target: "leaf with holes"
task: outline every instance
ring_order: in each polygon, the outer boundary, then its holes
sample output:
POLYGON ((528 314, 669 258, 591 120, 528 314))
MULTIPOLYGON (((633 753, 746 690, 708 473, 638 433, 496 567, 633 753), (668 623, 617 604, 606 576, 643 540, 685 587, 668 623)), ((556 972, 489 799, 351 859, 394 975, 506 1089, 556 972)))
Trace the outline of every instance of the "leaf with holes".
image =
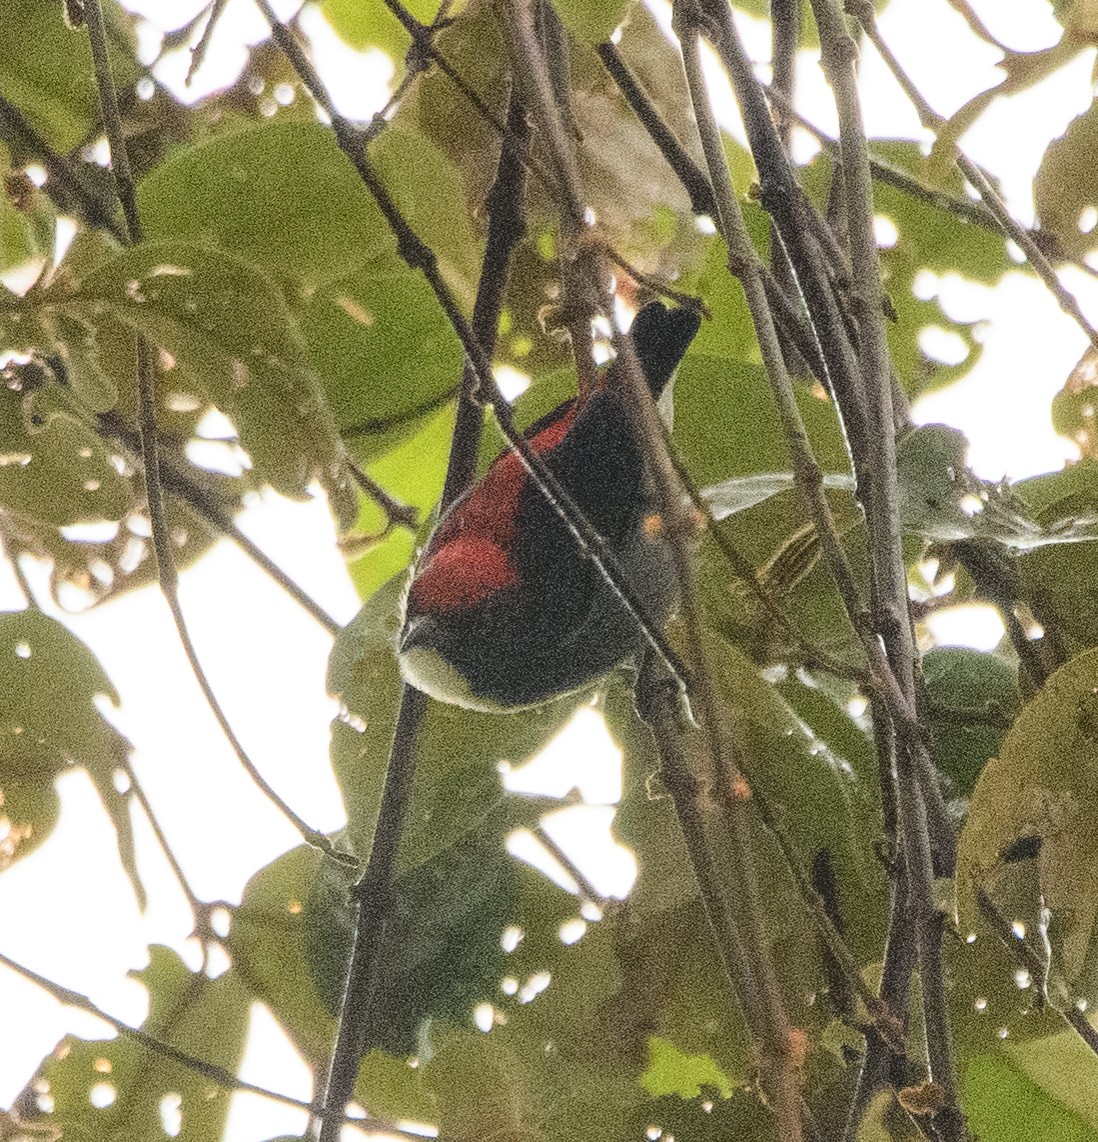
MULTIPOLYGON (((476 1004, 494 995, 505 963, 500 938, 514 909, 517 865, 504 849, 506 823, 497 812, 445 850, 398 878, 393 886, 378 954, 378 972, 367 1017, 369 1029, 365 1047, 405 1056, 415 1053, 422 1027, 435 1023, 469 1025, 476 1004)), ((333 1015, 339 1010, 352 941, 353 915, 349 905, 351 879, 331 861, 322 864, 312 884, 305 911, 305 954, 319 993, 333 1015)))
POLYGON ((11 824, 2 855, 3 865, 28 852, 44 840, 57 814, 54 779, 72 765, 86 768, 115 827, 120 858, 140 903, 145 901, 136 866, 128 796, 118 792, 114 778, 129 756, 130 744, 100 713, 94 702, 101 697, 116 706, 119 700, 115 689, 90 651, 60 623, 33 609, 0 614, 0 728, 3 745, 0 763, 0 789, 3 811, 11 824))
POLYGON ((342 434, 362 463, 384 454, 411 435, 433 411, 455 397, 462 371, 463 355, 460 343, 422 275, 408 268, 395 254, 384 254, 358 270, 316 291, 301 310, 300 321, 318 374, 324 378, 328 399, 342 434))
POLYGON ((1098 238, 1095 223, 1098 219, 1098 124, 1098 104, 1093 104, 1071 122, 1062 136, 1053 140, 1046 150, 1034 182, 1034 202, 1042 228, 1054 235, 1060 247, 1068 256, 1082 258, 1095 248, 1098 238))
POLYGON ((1081 653, 1055 672, 1010 728, 997 757, 987 763, 977 782, 958 847, 958 885, 961 904, 971 914, 976 910, 976 892, 983 887, 994 899, 997 884, 1006 879, 1015 862, 1009 858, 1018 841, 1040 839, 1036 859, 1041 897, 1051 912, 1049 931, 1056 969, 1072 988, 1093 999, 1098 993, 1098 973, 1096 969, 1098 910, 1098 829, 1091 809, 1098 795, 1098 650, 1081 653))
POLYGON ((302 338, 279 292, 265 275, 234 256, 178 242, 148 242, 96 266, 80 282, 64 281, 27 305, 46 305, 94 327, 98 318, 110 318, 138 332, 171 358, 179 372, 233 420, 259 474, 280 493, 303 499, 312 479, 322 482, 338 515, 349 515, 354 503, 342 465, 342 449, 332 416, 314 374, 310 370, 302 338))
MULTIPOLYGON (((46 1060, 30 1086, 21 1094, 18 1105, 23 1119, 32 1130, 57 1130, 66 1137, 94 1138, 102 1142, 161 1142, 166 1135, 194 1141, 221 1138, 233 1093, 230 1088, 124 1035, 102 1042, 67 1036, 46 1060), (52 1103, 49 1111, 41 1109, 39 1093, 44 1087, 52 1103)), ((232 970, 215 979, 191 973, 172 950, 153 945, 148 968, 132 973, 149 991, 150 1011, 140 1030, 206 1064, 235 1073, 243 1053, 251 998, 232 970)))
MULTIPOLYGON (((54 387, 25 385, 26 391, 8 384, 0 388, 0 508, 58 528, 84 523, 120 521, 135 505, 137 493, 130 476, 122 474, 118 454, 76 414, 71 401, 54 387)), ((11 382, 22 387, 32 378, 27 369, 10 371, 11 382)))
MULTIPOLYGON (((304 1057, 315 1067, 325 1066, 336 1025, 330 1010, 333 994, 341 988, 346 946, 346 883, 315 849, 300 845, 256 873, 246 886, 240 906, 234 913, 228 941, 234 964, 254 998, 266 1004, 304 1057)), ((429 1120, 433 1114, 432 1100, 423 1087, 422 1074, 403 1059, 374 1048, 362 1060, 355 1097, 371 1114, 405 1120, 429 1120)))

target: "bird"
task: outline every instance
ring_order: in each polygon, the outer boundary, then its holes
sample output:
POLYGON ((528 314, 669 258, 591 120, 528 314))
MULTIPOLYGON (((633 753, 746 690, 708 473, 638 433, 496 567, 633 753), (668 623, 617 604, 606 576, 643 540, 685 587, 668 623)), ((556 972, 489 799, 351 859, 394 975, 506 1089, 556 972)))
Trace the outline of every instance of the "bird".
MULTIPOLYGON (((397 652, 403 680, 437 700, 483 712, 520 711, 584 689, 636 655, 645 641, 639 625, 512 450, 504 450, 477 481, 443 513, 414 566, 405 596, 397 652)), ((619 361, 615 358, 602 371, 593 392, 564 402, 524 431, 525 439, 613 552, 649 629, 661 629, 673 609, 676 593, 672 559, 636 418, 630 416, 619 361)), ((636 356, 653 397, 659 398, 699 329, 700 317, 692 306, 669 308, 654 300, 638 312, 630 332, 636 356)))

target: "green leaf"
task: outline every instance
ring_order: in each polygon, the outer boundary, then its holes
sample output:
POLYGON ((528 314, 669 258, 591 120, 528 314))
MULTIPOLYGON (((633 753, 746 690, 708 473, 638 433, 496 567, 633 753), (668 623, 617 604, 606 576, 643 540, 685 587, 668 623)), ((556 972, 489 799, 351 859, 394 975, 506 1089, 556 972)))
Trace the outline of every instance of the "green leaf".
POLYGON ((1091 960, 1098 903, 1098 830, 1090 810, 1098 793, 1098 701, 1095 690, 1098 650, 1080 654, 1055 672, 1018 717, 1004 739, 998 756, 987 763, 977 783, 958 847, 958 885, 960 902, 970 914, 975 912, 975 893, 982 887, 994 897, 996 887, 1016 865, 1002 861, 1022 838, 1041 838, 1036 862, 1040 892, 1053 917, 1049 929, 1055 964, 1072 989, 1093 995, 1095 980, 1091 960))
POLYGON ((1087 541, 1098 533, 1098 518, 1060 519, 1046 527, 1026 513, 1023 501, 1005 484, 994 484, 977 479, 967 467, 968 440, 961 431, 944 424, 929 424, 909 430, 898 443, 897 458, 901 519, 905 529, 932 540, 991 539, 1020 549, 1087 541))
POLYGON ((732 1094, 732 1084, 712 1059, 706 1055, 687 1056, 677 1049, 674 1044, 658 1036, 653 1036, 649 1045, 650 1054, 648 1068, 641 1077, 641 1082, 647 1092, 654 1097, 673 1094, 685 1099, 696 1098, 702 1093, 701 1088, 707 1086, 716 1088, 725 1099, 732 1094))
POLYGON ((352 273, 317 290, 301 311, 300 318, 317 373, 323 378, 328 399, 340 430, 363 463, 385 453, 411 433, 424 413, 457 389, 461 376, 464 352, 423 276, 409 269, 395 254, 385 254, 352 273))
POLYGON ((70 766, 79 765, 87 771, 114 826, 121 862, 141 905, 145 894, 137 873, 128 795, 117 792, 115 776, 130 754, 130 743, 101 715, 95 703, 100 696, 117 706, 118 694, 92 653, 60 623, 34 610, 0 614, 0 729, 0 790, 3 809, 11 827, 3 865, 29 852, 45 839, 58 813, 53 779, 70 766))
POLYGON ((246 884, 239 907, 234 910, 228 940, 229 951, 250 991, 270 1008, 301 1054, 316 1066, 325 1062, 335 1024, 312 983, 305 951, 304 907, 323 858, 319 850, 300 845, 258 871, 246 884))
MULTIPOLYGON (((696 228, 685 191, 592 52, 580 44, 570 55, 573 96, 570 102, 577 126, 577 159, 588 205, 597 217, 599 230, 619 253, 644 271, 671 278, 693 266, 710 240, 696 228)), ((525 211, 529 238, 518 248, 510 268, 505 310, 510 326, 501 341, 499 360, 535 376, 566 361, 566 346, 546 333, 539 322, 539 311, 560 286, 555 235, 556 206, 537 178, 530 178, 525 211)), ((479 223, 489 193, 499 154, 499 129, 473 110, 446 75, 435 68, 422 77, 397 114, 400 124, 412 122, 445 154, 460 173, 466 207, 479 223)), ((436 47, 501 122, 507 117, 509 51, 496 9, 490 2, 471 3, 436 37, 436 47)), ((641 4, 633 4, 620 49, 671 129, 688 142, 695 136, 678 53, 641 4)), ((621 0, 605 5, 588 4, 588 10, 600 16, 617 11, 621 0)))
MULTIPOLYGON (((55 150, 65 154, 80 145, 100 116, 87 30, 70 30, 64 25, 62 4, 51 0, 20 0, 4 6, 4 33, 0 40, 0 94, 14 104, 55 150)), ((136 63, 127 51, 111 50, 111 63, 117 84, 123 87, 137 79, 136 63)))
MULTIPOLYGON (((626 792, 614 832, 634 850, 638 867, 637 882, 617 925, 615 946, 627 983, 617 1006, 625 1026, 664 1036, 686 1055, 707 1055, 735 1085, 751 1071, 751 1051, 705 920, 670 797, 662 789, 649 736, 623 698, 612 693, 607 704, 607 723, 626 756, 626 792)), ((887 904, 886 883, 873 846, 880 829, 875 802, 873 755, 860 735, 854 739, 853 762, 832 753, 789 708, 775 689, 758 676, 757 668, 728 647, 708 639, 709 666, 731 713, 745 771, 757 796, 765 795, 805 869, 824 851, 835 873, 834 905, 849 946, 864 965, 879 956, 879 935, 887 904)), ((806 906, 772 840, 760 826, 754 839, 760 879, 766 886, 767 923, 791 1021, 821 1033, 832 1003, 805 1004, 806 995, 826 996, 832 984, 806 918, 806 906)), ((693 734, 685 742, 690 757, 697 758, 701 747, 693 734)))
MULTIPOLYGON (((305 291, 345 277, 350 270, 395 247, 395 239, 368 190, 336 144, 332 131, 318 123, 272 120, 177 151, 141 182, 137 201, 149 239, 181 239, 216 247, 236 255, 305 291)), ((415 132, 391 124, 370 150, 370 159, 414 230, 439 255, 443 270, 467 287, 477 278, 476 244, 455 172, 437 148, 415 132)))
POLYGON ((138 204, 147 238, 201 242, 234 254, 271 273, 311 287, 340 277, 390 246, 390 239, 373 199, 338 148, 331 130, 318 123, 270 121, 175 151, 143 180, 138 189, 138 204))
MULTIPOLYGON (((695 481, 702 485, 733 477, 785 471, 792 467, 771 391, 762 366, 690 351, 682 363, 675 379, 675 415, 674 438, 695 481)), ((841 471, 847 468, 847 453, 832 406, 802 390, 797 397, 820 464, 827 471, 841 471)))
MULTIPOLYGON (((759 676, 758 668, 736 649, 715 639, 708 646, 710 665, 733 719, 733 727, 744 758, 745 774, 758 795, 766 797, 793 844, 803 867, 810 868, 818 853, 826 852, 834 869, 837 888, 837 907, 849 947, 868 962, 876 956, 887 896, 884 876, 874 843, 881 826, 871 774, 856 771, 850 761, 833 753, 827 742, 816 737, 786 703, 779 692, 759 676)), ((775 931, 790 931, 775 924, 775 931)))
MULTIPOLYGON (((44 1063, 34 1084, 46 1083, 53 1109, 33 1114, 35 1125, 60 1130, 66 1137, 93 1138, 100 1142, 158 1142, 165 1137, 164 1112, 180 1114, 177 1137, 185 1142, 205 1142, 222 1136, 233 1091, 122 1034, 108 1041, 85 1041, 69 1035, 44 1063)), ((149 989, 150 1012, 140 1029, 172 1047, 234 1073, 243 1055, 251 997, 232 970, 213 980, 190 972, 172 950, 154 945, 148 967, 132 974, 149 989)), ((37 1092, 31 1086, 21 1099, 21 1106, 37 1107, 37 1092)))
POLYGON ((62 282, 48 296, 48 304, 94 326, 105 314, 142 334, 172 358, 185 384, 194 384, 234 421, 259 474, 284 495, 303 499, 310 480, 320 479, 341 515, 349 511, 351 499, 342 465, 342 447, 319 384, 309 368, 302 339, 278 291, 263 274, 234 256, 181 242, 147 242, 100 264, 75 286, 62 282))
POLYGON ((703 320, 697 334, 688 351, 688 356, 713 357, 759 365, 760 361, 752 323, 742 288, 729 272, 727 245, 717 236, 712 236, 706 245, 704 256, 696 268, 683 280, 682 287, 686 292, 698 295, 708 307, 712 319, 703 320))
MULTIPOLYGON (((796 489, 796 480, 793 472, 776 472, 734 478, 701 490, 700 494, 715 520, 719 522, 729 516, 748 509, 772 497, 796 489)), ((825 474, 823 478, 823 487, 854 492, 854 478, 846 474, 825 474)))
MULTIPOLYGON (((267 1005, 302 1055, 316 1068, 326 1065, 335 1030, 330 993, 321 997, 321 989, 341 988, 345 953, 346 921, 334 908, 319 915, 314 898, 319 884, 332 885, 326 861, 316 849, 300 845, 257 872, 246 885, 240 906, 234 910, 228 943, 232 959, 253 997, 267 1005), (318 943, 326 937, 335 947, 323 964, 318 955, 318 943), (321 931, 321 921, 334 921, 336 925, 321 931), (332 973, 324 981, 317 977, 321 971, 332 973)), ((363 1057, 355 1090, 355 1099, 372 1114, 393 1119, 429 1121, 434 1113, 431 1097, 424 1089, 421 1073, 405 1060, 374 1048, 363 1057)))
POLYGON ((581 42, 594 45, 610 38, 611 34, 625 20, 633 0, 613 0, 609 4, 599 0, 553 0, 553 5, 563 25, 581 42))
MULTIPOLYGON (((962 1104, 967 1116, 970 1130, 977 1136, 1003 1142, 1027 1142, 1036 1137, 1055 1139, 1059 1142, 1095 1142, 1098 1138, 1098 1123, 1052 1097, 1027 1075, 1024 1068, 1005 1051, 977 1056, 967 1061, 962 1074, 962 1104)), ((1070 1073, 1077 1075, 1085 1063, 1080 1059, 1070 1073)))
POLYGON ((1072 120, 1064 134, 1049 144, 1034 181, 1034 202, 1042 228, 1054 235, 1060 247, 1068 257, 1082 258, 1095 248, 1098 233, 1091 224, 1084 232, 1081 225, 1086 222, 1085 211, 1098 207, 1098 106, 1093 103, 1084 113, 1072 120))
MULTIPOLYGON (((386 7, 382 0, 321 0, 320 9, 337 34, 350 46, 360 51, 373 47, 385 51, 395 62, 403 57, 411 45, 411 38, 395 15, 386 7)), ((403 8, 422 24, 430 25, 434 20, 439 7, 438 0, 411 0, 403 8)))
MULTIPOLYGON (((429 415, 419 422, 420 427, 403 442, 367 466, 367 474, 400 502, 417 509, 421 519, 426 520, 437 504, 442 491, 454 422, 454 412, 452 405, 429 415)), ((361 597, 368 598, 394 576, 403 574, 411 563, 415 550, 416 537, 403 528, 395 528, 384 534, 388 521, 382 509, 371 500, 365 499, 354 531, 364 537, 365 553, 359 556, 350 540, 345 547, 349 560, 352 580, 361 597)))
MULTIPOLYGON (((761 365, 688 352, 676 376, 674 440, 696 484, 716 483, 792 469, 772 392, 761 365)), ((721 527, 725 537, 752 567, 772 598, 795 614, 803 636, 841 656, 853 645, 854 635, 799 495, 778 493, 733 516, 721 527)), ((761 661, 788 661, 788 656, 802 653, 744 585, 730 579, 729 566, 716 542, 704 542, 698 558, 699 585, 709 624, 746 648, 761 661)), ((848 467, 847 452, 832 404, 811 389, 799 387, 796 395, 819 463, 826 471, 841 472, 848 467)), ((856 573, 861 574, 864 546, 860 539, 861 512, 848 493, 837 490, 828 494, 831 507, 856 573)))
MULTIPOLYGON (((414 869, 453 844, 499 805, 503 796, 496 767, 502 758, 518 763, 532 755, 556 733, 584 698, 573 696, 544 707, 511 715, 489 715, 430 701, 416 738, 416 771, 412 805, 401 843, 401 868, 414 869)), ((399 577, 380 588, 336 639, 329 665, 328 690, 340 700, 344 714, 333 723, 332 760, 348 812, 350 840, 357 854, 369 853, 402 685, 393 649, 401 622, 399 604, 404 581, 399 577)), ((508 827, 537 820, 544 806, 541 802, 509 797, 508 827)))
POLYGON ((467 1031, 450 1038, 426 1066, 426 1080, 438 1103, 443 1136, 456 1142, 474 1142, 478 1139, 490 1138, 499 1142, 543 1142, 546 1136, 538 1124, 522 1072, 496 1037, 467 1031))
MULTIPOLYGON (((505 823, 490 817, 452 846, 397 879, 393 887, 378 953, 376 982, 366 1017, 369 1028, 365 1049, 379 1048, 393 1055, 410 1055, 416 1050, 421 1026, 428 1020, 468 1026, 476 1003, 494 995, 505 961, 500 939, 514 906, 516 865, 504 850, 505 823)), ((351 949, 354 920, 348 897, 353 878, 328 860, 314 879, 305 912, 305 953, 320 995, 333 1015, 339 1010, 351 949)))
POLYGON ((17 387, 0 387, 0 504, 7 511, 58 527, 102 521, 120 521, 135 505, 137 494, 130 477, 119 472, 115 452, 75 414, 70 401, 54 387, 28 387, 21 393, 17 387))
MULTIPOLYGON (((1098 644, 1098 598, 1091 586, 1097 545, 1093 542, 1065 543, 1025 551, 1017 561, 1022 596, 1042 626, 1071 654, 1098 644)), ((1069 539, 1093 537, 1098 516, 1098 462, 1086 458, 1061 470, 1018 483, 1012 487, 1046 535, 1069 539)))

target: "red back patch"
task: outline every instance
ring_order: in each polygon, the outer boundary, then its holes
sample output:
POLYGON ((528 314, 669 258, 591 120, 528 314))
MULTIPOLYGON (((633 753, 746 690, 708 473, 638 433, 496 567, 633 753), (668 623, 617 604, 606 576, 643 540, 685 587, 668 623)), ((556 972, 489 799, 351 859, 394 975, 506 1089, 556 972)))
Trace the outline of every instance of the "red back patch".
MULTIPOLYGON (((431 537, 411 587, 410 600, 419 611, 442 611, 473 606, 490 598, 496 592, 518 584, 518 577, 509 555, 514 539, 520 498, 529 477, 519 456, 509 449, 494 460, 484 477, 464 500, 460 501, 440 524, 431 537)), ((528 440, 536 453, 544 457, 563 440, 573 423, 575 408, 574 401, 528 440)))

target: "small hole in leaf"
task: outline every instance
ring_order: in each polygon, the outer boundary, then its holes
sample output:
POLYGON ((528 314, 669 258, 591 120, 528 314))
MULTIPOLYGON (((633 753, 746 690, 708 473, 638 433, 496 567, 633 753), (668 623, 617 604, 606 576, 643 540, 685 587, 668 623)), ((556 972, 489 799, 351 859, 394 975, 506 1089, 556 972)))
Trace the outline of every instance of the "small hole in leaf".
POLYGON ((566 945, 570 945, 574 944, 580 940, 586 932, 587 926, 586 922, 578 917, 562 924, 558 933, 561 942, 566 945))
POLYGON ((927 326, 920 330, 917 340, 919 348, 926 357, 947 365, 960 365, 969 355, 969 348, 958 334, 938 326, 927 326))
POLYGON ((160 1100, 159 1107, 162 1128, 167 1136, 174 1138, 180 1134, 182 1125, 182 1097, 179 1093, 170 1092, 163 1095, 160 1100))
POLYGON ((891 248, 897 245, 899 238, 898 228, 891 218, 883 215, 876 215, 873 220, 875 237, 879 248, 891 248))
POLYGON ((551 981, 551 976, 549 972, 542 971, 532 975, 522 987, 518 994, 519 1002, 524 1004, 530 1002, 548 987, 551 981))
POLYGON ((105 1082, 100 1082, 93 1085, 89 1092, 89 1100, 92 1106, 98 1109, 106 1108, 113 1104, 117 1096, 117 1091, 113 1083, 105 1082))

